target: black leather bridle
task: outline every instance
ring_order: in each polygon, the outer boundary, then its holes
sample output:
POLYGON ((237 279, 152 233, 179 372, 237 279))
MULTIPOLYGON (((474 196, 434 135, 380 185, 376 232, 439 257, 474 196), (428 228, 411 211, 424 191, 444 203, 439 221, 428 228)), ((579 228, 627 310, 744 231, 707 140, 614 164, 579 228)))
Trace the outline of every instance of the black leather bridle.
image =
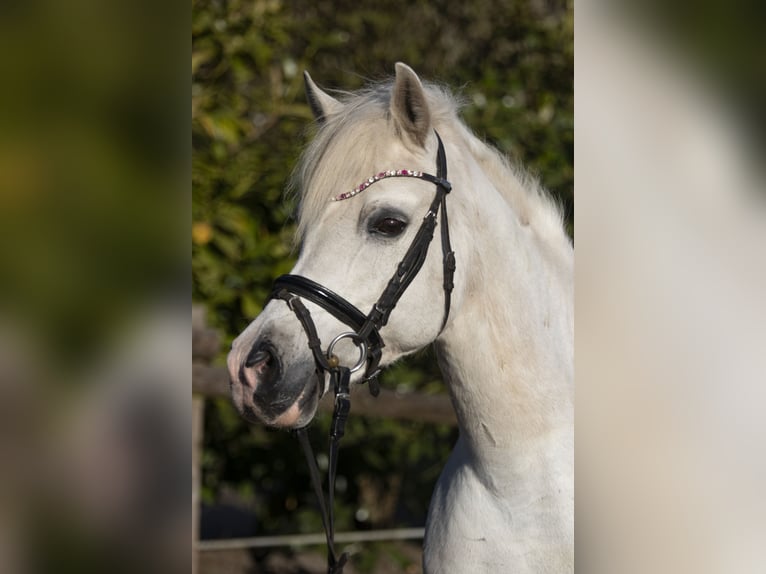
POLYGON ((364 366, 365 370, 362 382, 368 383, 370 391, 375 397, 379 392, 379 365, 384 343, 379 331, 386 324, 393 309, 424 264, 437 222, 437 217, 441 209, 441 240, 443 263, 444 312, 440 332, 444 329, 449 316, 454 273, 456 268, 455 256, 450 243, 446 198, 452 187, 447 178, 447 162, 444 147, 439 134, 435 132, 438 144, 436 160, 437 174, 433 175, 413 170, 400 170, 385 172, 369 179, 359 191, 386 177, 415 177, 435 184, 436 191, 428 211, 408 249, 378 300, 366 315, 355 306, 328 288, 309 279, 298 275, 283 275, 275 280, 270 298, 284 300, 295 314, 306 333, 315 362, 320 395, 324 392, 324 374, 328 372, 335 395, 335 402, 331 427, 328 476, 328 499, 325 505, 318 468, 305 428, 296 431, 307 459, 315 492, 319 501, 328 547, 328 574, 341 573, 348 555, 337 556, 334 546, 334 488, 338 449, 350 408, 350 375, 364 366), (325 352, 309 311, 301 299, 311 301, 352 329, 335 337, 325 352), (360 351, 359 361, 352 367, 342 366, 333 351, 336 344, 344 338, 350 338, 360 351))

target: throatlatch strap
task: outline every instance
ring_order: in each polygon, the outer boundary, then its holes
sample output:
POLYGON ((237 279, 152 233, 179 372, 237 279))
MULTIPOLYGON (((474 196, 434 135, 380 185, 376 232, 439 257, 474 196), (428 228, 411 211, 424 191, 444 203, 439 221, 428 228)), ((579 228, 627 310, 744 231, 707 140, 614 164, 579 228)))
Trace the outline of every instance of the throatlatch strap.
POLYGON ((442 331, 446 325, 449 316, 451 303, 451 293, 454 287, 454 273, 456 269, 456 261, 455 254, 451 247, 446 199, 446 194, 451 191, 451 186, 448 182, 447 178, 448 176, 446 154, 444 147, 438 132, 435 132, 438 141, 437 160, 437 177, 440 181, 435 184, 445 191, 441 196, 441 238, 443 258, 443 279, 444 301, 444 312, 442 325, 440 331, 442 331))

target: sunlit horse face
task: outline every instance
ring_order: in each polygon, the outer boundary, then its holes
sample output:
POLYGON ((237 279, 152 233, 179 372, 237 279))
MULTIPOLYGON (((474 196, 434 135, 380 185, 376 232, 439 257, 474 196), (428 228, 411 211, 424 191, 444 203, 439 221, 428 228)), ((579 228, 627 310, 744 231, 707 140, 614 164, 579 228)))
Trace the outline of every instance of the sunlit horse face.
MULTIPOLYGON (((398 64, 395 82, 373 94, 361 95, 342 103, 318 89, 307 75, 307 87, 310 104, 322 128, 304 157, 301 220, 303 239, 299 258, 291 273, 311 279, 338 293, 366 314, 376 302, 405 253, 432 201, 434 186, 422 180, 399 178, 384 179, 352 198, 334 202, 330 199, 354 188, 370 176, 389 169, 411 169, 434 173, 437 143, 431 125, 426 95, 417 76, 408 67, 398 64)), ((278 427, 299 428, 310 422, 328 382, 318 377, 303 327, 284 301, 274 299, 234 342, 228 360, 234 404, 245 418, 278 427)), ((432 243, 425 264, 391 314, 388 324, 379 331, 385 342, 381 366, 427 345, 439 335, 443 316, 442 267, 440 248, 432 243)), ((325 349, 335 336, 351 329, 305 299, 325 349)), ((344 366, 355 365, 360 352, 348 338, 334 349, 344 366)), ((352 382, 361 379, 361 371, 352 375, 352 382)))

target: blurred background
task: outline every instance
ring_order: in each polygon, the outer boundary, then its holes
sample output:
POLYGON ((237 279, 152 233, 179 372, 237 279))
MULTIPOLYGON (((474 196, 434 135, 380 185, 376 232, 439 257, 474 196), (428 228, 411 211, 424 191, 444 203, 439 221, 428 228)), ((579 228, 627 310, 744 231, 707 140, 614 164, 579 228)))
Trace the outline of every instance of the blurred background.
MULTIPOLYGON (((465 120, 483 137, 532 169, 565 204, 572 224, 572 4, 533 2, 343 4, 270 2, 175 3, 29 0, 0 4, 0 452, 0 572, 187 572, 190 562, 190 422, 204 422, 199 493, 207 516, 233 512, 244 519, 204 520, 206 538, 319 531, 303 464, 289 435, 241 425, 221 394, 193 413, 189 385, 218 368, 230 338, 258 311, 272 277, 291 266, 292 207, 281 200, 284 180, 312 129, 299 78, 306 67, 324 88, 352 89, 391 74, 396 59, 410 63, 423 77, 444 82, 463 94, 465 120), (191 286, 200 336, 190 347, 190 235, 193 254, 191 286), (188 66, 192 54, 191 102, 188 66)), ((765 459, 766 285, 764 174, 766 76, 762 6, 751 2, 576 2, 577 267, 576 280, 577 476, 576 519, 578 572, 761 573, 766 563, 765 459)), ((341 512, 344 529, 421 525, 431 486, 455 437, 448 422, 357 416, 341 462, 346 480, 341 512)), ((384 382, 393 395, 438 401, 443 389, 428 354, 408 362, 384 382)), ((418 572, 417 545, 365 544, 353 568, 418 572)), ((323 551, 316 547, 278 554, 267 564, 262 550, 235 554, 229 569, 311 570, 323 551)), ((324 418, 313 438, 321 449, 324 418)))
POLYGON ((166 3, 32 0, 0 3, 0 283, 0 572, 176 572, 188 568, 188 485, 191 358, 188 273, 189 191, 188 9, 166 3))
MULTIPOLYGON (((573 231, 573 17, 571 1, 515 2, 488 0, 461 2, 300 1, 238 0, 223 2, 194 0, 192 14, 192 290, 194 302, 206 311, 205 325, 221 337, 217 353, 199 352, 196 376, 213 394, 231 340, 260 312, 274 278, 290 270, 297 256, 293 243, 295 205, 285 198, 285 186, 299 153, 311 136, 314 121, 305 99, 302 73, 306 69, 323 89, 353 90, 392 76, 395 61, 405 61, 423 78, 450 86, 464 102, 462 116, 477 134, 532 171, 565 207, 569 232, 573 231)), ((337 531, 423 528, 432 488, 458 435, 449 402, 431 351, 427 351, 387 371, 381 385, 392 394, 365 405, 356 397, 340 457, 337 531), (420 411, 408 415, 405 404, 417 402, 420 411), (393 410, 382 403, 393 400, 393 410)), ((323 532, 305 461, 293 435, 243 423, 235 413, 227 397, 207 396, 200 422, 205 431, 200 458, 201 538, 207 539, 323 532)), ((203 542, 199 572, 322 572, 323 546, 227 551, 203 542)), ((359 543, 352 546, 352 572, 420 572, 420 539, 407 542, 388 541, 359 543)), ((329 415, 325 411, 311 428, 314 445, 319 453, 325 452, 329 415)))
POLYGON ((576 217, 576 570, 585 572, 658 573, 756 573, 766 569, 766 499, 762 494, 766 478, 766 426, 762 408, 766 401, 766 193, 764 99, 766 92, 765 41, 760 30, 764 8, 748 2, 628 2, 608 3, 584 0, 576 3, 576 159, 578 199, 576 217))

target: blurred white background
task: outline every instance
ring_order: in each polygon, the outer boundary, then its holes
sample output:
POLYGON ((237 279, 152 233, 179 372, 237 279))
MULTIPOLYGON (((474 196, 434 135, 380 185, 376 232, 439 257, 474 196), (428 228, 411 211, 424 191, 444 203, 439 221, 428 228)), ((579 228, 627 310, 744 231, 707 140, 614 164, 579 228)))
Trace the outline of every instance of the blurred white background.
POLYGON ((576 2, 575 62, 576 174, 576 508, 577 568, 584 572, 763 572, 766 567, 766 457, 766 347, 766 199, 758 114, 741 92, 763 93, 762 70, 751 65, 757 37, 748 34, 746 13, 737 13, 738 5, 639 6, 576 2), (728 55, 715 43, 728 38, 728 55))

